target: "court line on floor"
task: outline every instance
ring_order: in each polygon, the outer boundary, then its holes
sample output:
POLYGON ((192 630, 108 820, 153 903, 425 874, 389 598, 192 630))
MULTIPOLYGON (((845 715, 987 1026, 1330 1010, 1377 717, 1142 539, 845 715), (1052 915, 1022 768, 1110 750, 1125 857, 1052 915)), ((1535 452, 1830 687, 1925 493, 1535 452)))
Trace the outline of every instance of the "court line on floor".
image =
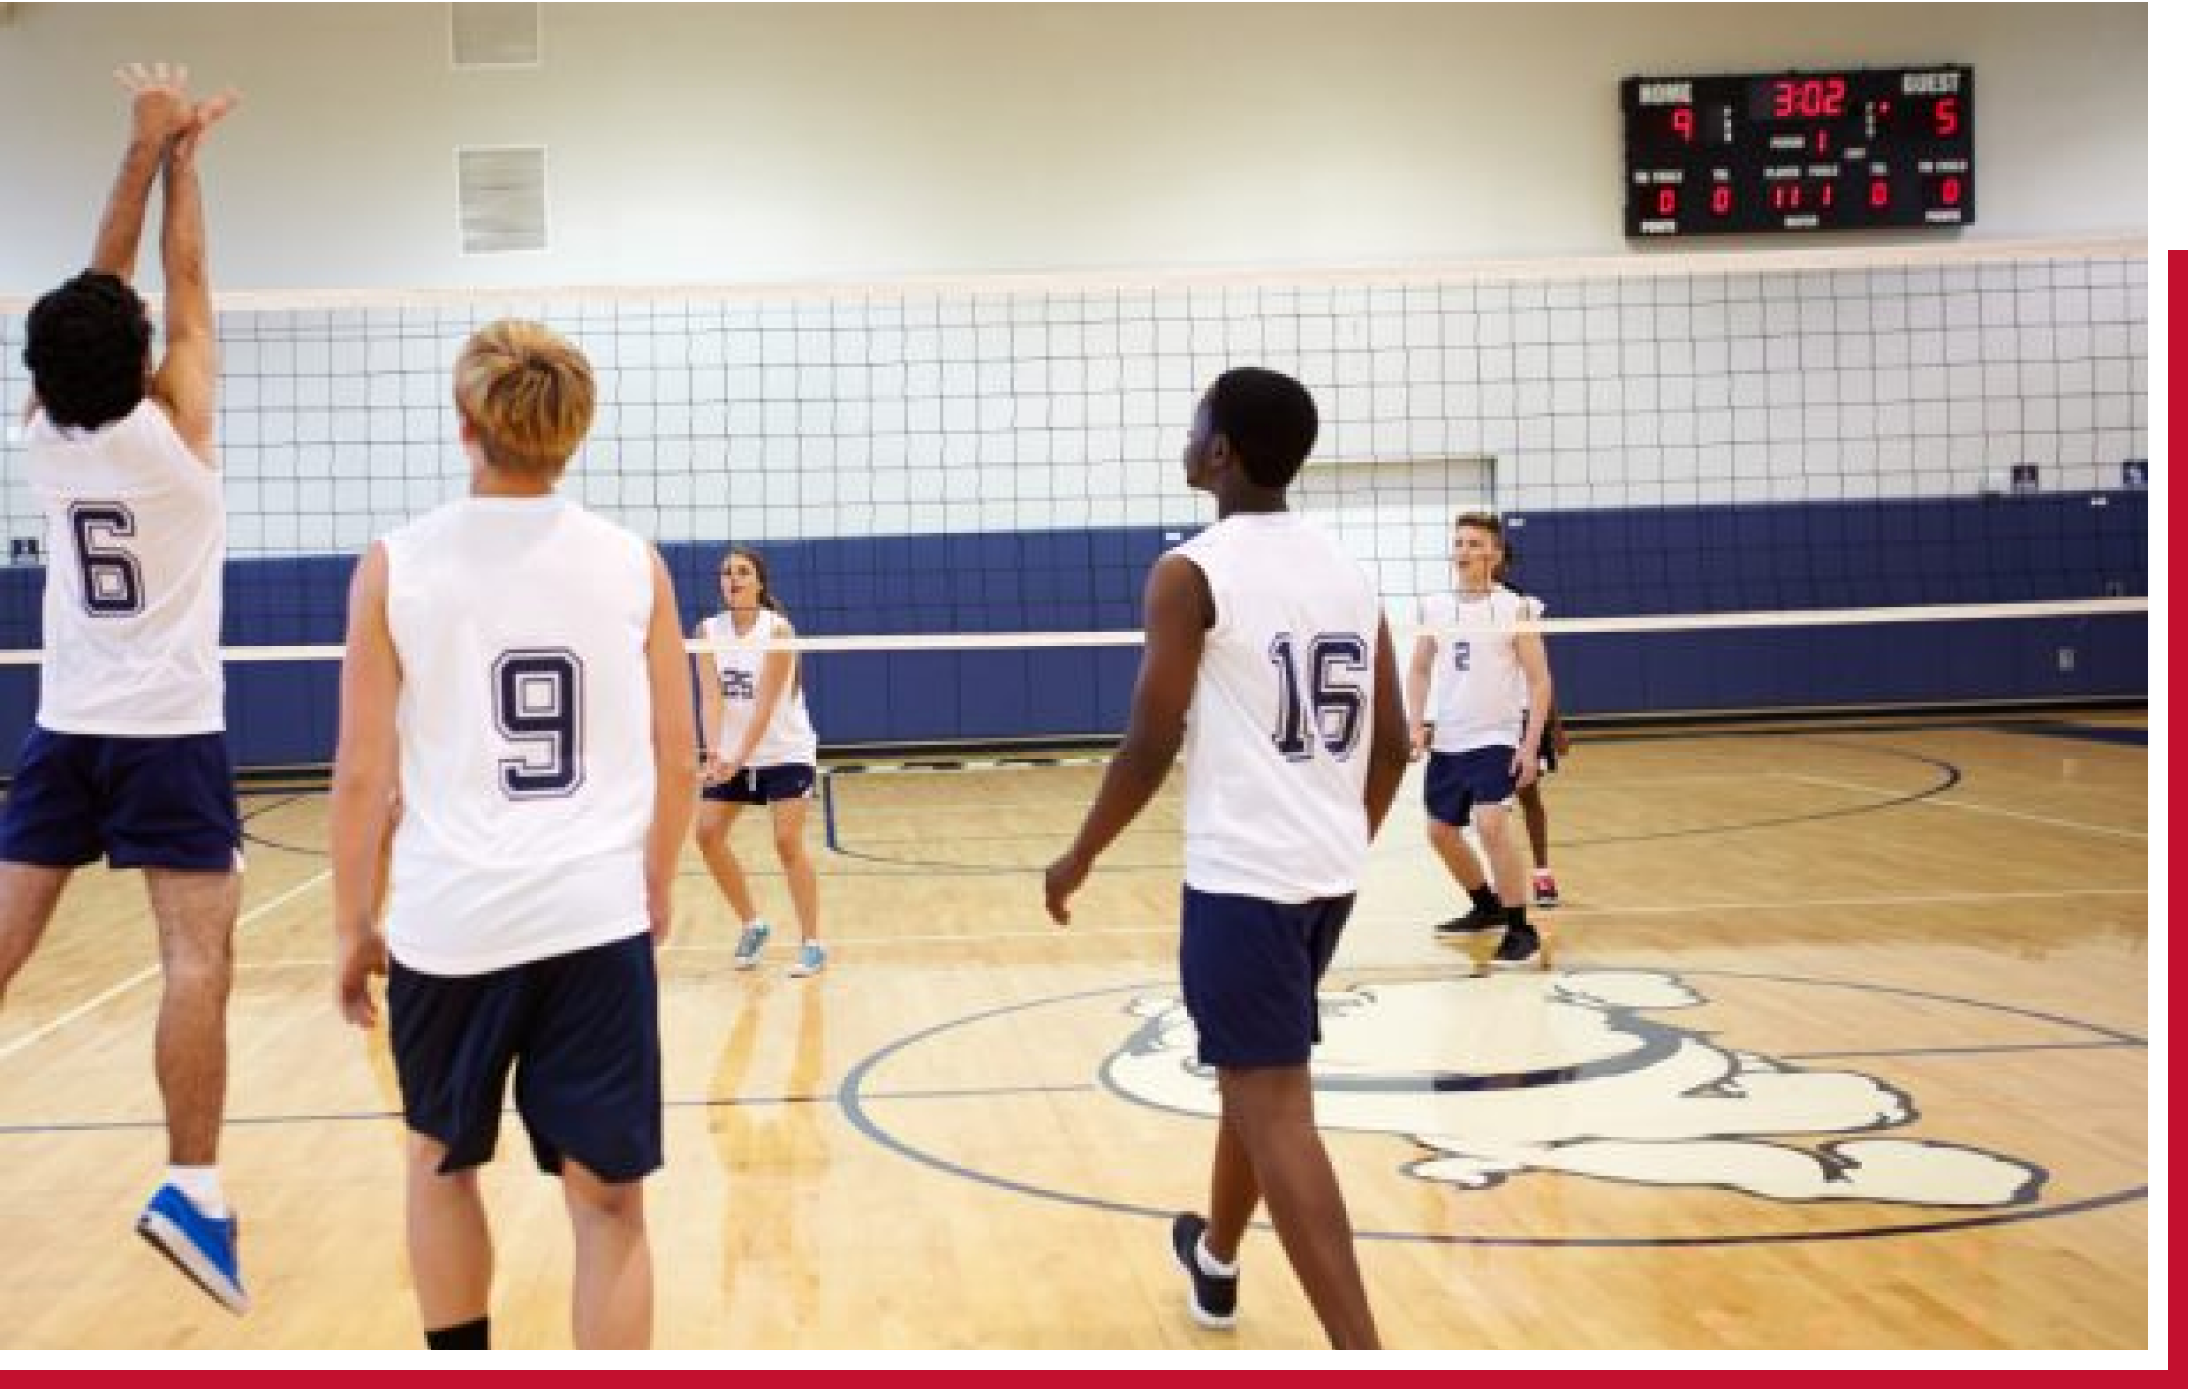
MULTIPOLYGON (((2147 832, 2127 830, 2059 817, 2052 817, 1984 805, 1945 796, 1932 796, 1913 803, 1923 804, 2015 819, 2116 837, 2147 841, 2147 832)), ((1857 791, 1869 794, 1890 794, 1881 789, 1856 783, 1798 773, 1786 773, 1790 779, 1838 789, 1857 791)))
MULTIPOLYGON (((161 973, 161 966, 157 963, 147 966, 88 1000, 26 1034, 0 1047, 0 1063, 5 1061, 161 973)), ((235 934, 240 936, 244 928, 257 919, 293 898, 317 887, 331 877, 330 868, 260 904, 238 918, 235 934)))
MULTIPOLYGON (((1690 914, 1709 911, 1776 912, 1852 907, 1922 906, 2119 897, 2147 897, 2147 887, 2126 887, 1887 895, 1770 902, 1712 902, 1593 907, 1567 905, 1542 919, 1554 928, 1557 921, 1575 918, 1690 914)), ((1179 928, 1173 923, 1103 927, 1055 927, 1026 931, 859 936, 831 935, 826 940, 831 947, 912 944, 972 944, 1013 940, 1069 940, 1073 938, 1162 935, 1174 935, 1179 928)), ((237 963, 238 971, 333 967, 331 958, 291 958, 237 963)), ((672 943, 661 949, 666 954, 719 955, 734 953, 735 943, 672 943)), ((1420 925, 1424 917, 1352 917, 1352 929, 1420 925)))
MULTIPOLYGON (((1821 747, 1841 746, 1928 766, 1941 777, 1931 785, 1905 793, 1870 790, 1884 799, 1865 804, 1758 819, 1691 826, 1667 830, 1563 840, 1565 847, 1623 844, 1738 833, 1872 813, 1910 801, 1933 798, 1958 786, 1964 778, 1963 770, 1954 763, 1894 747, 1871 748, 1852 743, 1813 739, 1821 747)), ((836 818, 831 811, 828 850, 841 857, 893 867, 923 869, 940 876, 987 875, 1022 872, 1016 865, 888 856, 849 846, 843 840, 836 818)))
POLYGON ((2147 1047, 2146 1041, 2121 1039, 2084 1042, 2047 1043, 2013 1043, 1876 1050, 1839 1050, 1784 1053, 1777 1058, 1789 1062, 1886 1058, 1901 1059, 1913 1057, 1976 1057, 2000 1054, 2017 1054, 2038 1051, 2072 1051, 2147 1047))
MULTIPOLYGON (((1978 1006, 2037 1020, 2107 1034, 2104 1041, 2081 1044, 2031 1042, 1960 1046, 1914 1047, 1885 1050, 1791 1054, 1784 1059, 1832 1059, 1842 1057, 1990 1056, 2025 1051, 2092 1050, 2148 1046, 2147 1038, 2099 1024, 2038 1012, 2022 1007, 1976 1001, 1978 1006)), ((1097 1091, 1103 1087, 1082 1080, 1063 1083, 903 1089, 860 1093, 861 1101, 909 1101, 971 1098, 986 1101, 999 1096, 1033 1094, 1072 1094, 1097 1091)), ((832 1091, 666 1098, 664 1109, 718 1108, 781 1104, 843 1103, 850 1078, 832 1091)), ((159 1128, 163 1119, 58 1121, 0 1126, 0 1137, 159 1128)), ((287 1125, 297 1123, 399 1120, 399 1110, 371 1110, 232 1116, 226 1122, 231 1126, 287 1125)), ((1103 996, 1140 989, 1161 993, 1161 987, 1148 982, 1021 1004, 941 1025, 948 1028, 1049 1003, 1103 996)), ((1949 996, 1873 984, 1826 980, 1792 981, 1958 1002, 1949 996)), ((1419 975, 1419 964, 1390 964, 1355 966, 1338 972, 1353 977, 1382 972, 1419 975)), ((1695 975, 1788 982, 1779 976, 1738 971, 1702 969, 1686 971, 1695 975)), ((514 1105, 504 1105, 503 1114, 515 1114, 514 1105)), ((900 1048, 901 1040, 877 1056, 900 1048)))
MULTIPOLYGON (((911 1089, 877 1092, 866 1098, 878 1102, 908 1102, 963 1099, 986 1100, 1018 1096, 1099 1093, 1098 1083, 1088 1080, 1069 1083, 911 1089)), ((670 1097, 662 1100, 663 1111, 836 1104, 840 1097, 836 1087, 821 1091, 752 1095, 670 1097)), ((224 1128, 277 1127, 303 1124, 401 1121, 405 1117, 400 1109, 226 1116, 224 1128)), ((159 1130, 166 1127, 164 1118, 82 1120, 0 1125, 0 1137, 159 1130)), ((506 1118, 522 1117, 520 1109, 510 1102, 499 1111, 506 1118)))
MULTIPOLYGON (((2026 900, 2085 899, 2091 897, 2147 897, 2148 887, 2055 889, 1960 893, 1900 894, 1771 902, 1698 902, 1590 907, 1570 904, 1536 917, 1554 928, 1557 922, 1578 917, 1609 917, 1694 914, 1715 911, 1768 912, 1857 907, 1931 906, 2026 900)), ((1179 927, 1173 922, 1159 925, 1092 928, 1058 927, 1029 931, 877 936, 829 936, 828 945, 882 945, 912 943, 965 943, 1025 939, 1066 939, 1073 936, 1174 934, 1179 927)), ((1426 916, 1353 916, 1347 928, 1423 925, 1426 916)), ((672 944, 663 949, 670 953, 733 953, 735 942, 717 944, 672 944)))
MULTIPOLYGON (((866 1103, 906 1103, 960 1100, 992 1101, 1011 1097, 1100 1094, 1104 1088, 1094 1080, 1061 1083, 911 1088, 868 1092, 860 1097, 866 1103)), ((2071 1043, 2013 1043, 1985 1046, 1788 1054, 1784 1060, 1882 1059, 1933 1056, 1983 1057, 2035 1051, 2086 1051, 2131 1049, 2147 1045, 2139 1040, 2101 1040, 2071 1043)), ((664 1097, 663 1111, 841 1105, 841 1086, 820 1090, 761 1094, 664 1097)), ((382 1110, 320 1111, 226 1116, 223 1123, 229 1129, 334 1123, 391 1122, 404 1118, 399 1108, 382 1110)), ((30 1137, 164 1129, 164 1118, 69 1120, 0 1125, 0 1137, 30 1137)), ((516 1104, 507 1102, 500 1111, 505 1118, 521 1117, 516 1104)))

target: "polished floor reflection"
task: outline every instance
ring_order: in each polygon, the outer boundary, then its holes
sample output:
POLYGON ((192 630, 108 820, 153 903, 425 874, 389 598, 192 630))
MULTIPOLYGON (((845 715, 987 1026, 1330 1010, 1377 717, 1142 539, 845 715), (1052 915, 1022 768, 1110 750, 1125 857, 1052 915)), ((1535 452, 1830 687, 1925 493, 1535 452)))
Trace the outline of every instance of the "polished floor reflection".
MULTIPOLYGON (((1548 972, 1486 974, 1487 940, 1461 949, 1429 935, 1457 898, 1423 839, 1416 775, 1384 835, 1327 991, 1318 1103, 1363 1242, 1363 1265, 1387 1340, 1402 1347, 2139 1347, 2148 1343, 2148 762, 2138 715, 1585 736, 1549 792, 1563 908, 1544 914, 1556 951, 1548 972)), ((1164 1240, 1168 1212, 1201 1203, 1213 1095, 1176 1002, 1177 783, 1110 854, 1064 931, 1042 915, 1038 871, 1077 824, 1098 766, 835 774, 814 825, 832 966, 820 979, 791 979, 784 930, 759 971, 731 970, 729 918, 693 856, 663 974, 670 1166, 651 1188, 662 1345, 689 1347, 1313 1347, 1317 1332, 1271 1234, 1250 1238, 1238 1331, 1202 1333, 1186 1318, 1164 1240)), ((152 936, 135 878, 87 872, 0 1015, 0 1216, 22 1255, 0 1270, 0 1347, 411 1347, 418 1337, 401 1243, 400 1131, 384 1042, 344 1028, 329 1003, 325 795, 311 788, 248 795, 253 844, 235 1004, 227 1183, 240 1204, 254 1313, 231 1320, 143 1248, 128 1228, 163 1159, 148 1051, 157 980, 152 936)), ((569 1244, 556 1186, 532 1172, 513 1125, 486 1186, 499 1230, 496 1338, 513 1347, 565 1345, 569 1244)), ((737 832, 771 918, 789 917, 763 825, 737 832)))

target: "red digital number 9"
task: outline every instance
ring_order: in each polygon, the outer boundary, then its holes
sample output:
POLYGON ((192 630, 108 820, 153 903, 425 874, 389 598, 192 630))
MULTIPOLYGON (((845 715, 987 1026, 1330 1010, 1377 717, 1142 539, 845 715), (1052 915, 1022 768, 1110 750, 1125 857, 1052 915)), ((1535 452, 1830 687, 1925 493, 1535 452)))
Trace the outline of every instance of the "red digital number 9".
POLYGON ((1692 143, 1694 136, 1694 120, 1692 108, 1684 106, 1673 107, 1670 114, 1670 125, 1674 132, 1685 142, 1692 143))

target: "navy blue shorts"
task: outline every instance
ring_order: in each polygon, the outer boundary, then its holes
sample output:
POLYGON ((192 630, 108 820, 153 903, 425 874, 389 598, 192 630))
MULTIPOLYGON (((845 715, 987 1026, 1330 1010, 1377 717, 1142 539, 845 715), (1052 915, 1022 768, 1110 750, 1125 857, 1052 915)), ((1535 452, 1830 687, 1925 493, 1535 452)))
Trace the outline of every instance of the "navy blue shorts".
POLYGON ((808 764, 783 764, 774 766, 745 768, 727 782, 703 786, 702 797, 709 801, 759 805, 810 797, 816 780, 816 767, 808 764))
POLYGON ((442 1174, 479 1166, 494 1154, 510 1072, 515 1071, 515 1101, 541 1170, 556 1175, 570 1158, 606 1182, 637 1181, 662 1166, 662 1099, 655 957, 650 935, 640 936, 473 976, 430 976, 391 960, 388 987, 392 1045, 408 1127, 445 1145, 442 1174))
POLYGON ((1217 1068, 1306 1065, 1313 1045, 1321 1040, 1316 989, 1335 952, 1355 901, 1350 895, 1291 905, 1246 896, 1200 892, 1188 886, 1184 889, 1180 959, 1185 1005, 1197 1032, 1200 1062, 1217 1068))
POLYGON ((1516 749, 1509 746, 1494 746, 1457 753, 1431 752, 1424 782, 1424 801, 1428 816, 1446 825, 1465 826, 1476 806, 1501 806, 1514 796, 1517 781, 1511 769, 1516 749))
POLYGON ((0 860, 49 867, 80 867, 104 856, 113 869, 156 868, 225 873, 240 869, 241 825, 226 738, 221 732, 153 738, 58 733, 33 725, 22 747, 0 826, 0 860))

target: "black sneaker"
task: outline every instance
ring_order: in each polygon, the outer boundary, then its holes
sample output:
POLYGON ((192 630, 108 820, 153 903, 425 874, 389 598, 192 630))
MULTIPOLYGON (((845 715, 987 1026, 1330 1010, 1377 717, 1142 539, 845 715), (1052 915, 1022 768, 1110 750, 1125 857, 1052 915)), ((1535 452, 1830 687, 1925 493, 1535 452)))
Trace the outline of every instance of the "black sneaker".
POLYGON ((1189 1212, 1176 1215, 1172 1228, 1173 1257, 1189 1279, 1188 1311, 1196 1323, 1209 1329, 1226 1330, 1235 1327, 1238 1284, 1238 1275, 1220 1276, 1203 1272, 1198 1257, 1198 1250, 1207 1227, 1206 1219, 1189 1212))
POLYGON ((1448 936, 1479 933, 1503 928, 1507 923, 1506 911, 1502 907, 1487 909, 1477 906, 1466 914, 1437 924, 1434 929, 1438 936, 1448 936))
POLYGON ((1491 967, 1498 969, 1521 969, 1541 966, 1545 963, 1542 944, 1533 925, 1519 925, 1508 930, 1491 957, 1491 967))

